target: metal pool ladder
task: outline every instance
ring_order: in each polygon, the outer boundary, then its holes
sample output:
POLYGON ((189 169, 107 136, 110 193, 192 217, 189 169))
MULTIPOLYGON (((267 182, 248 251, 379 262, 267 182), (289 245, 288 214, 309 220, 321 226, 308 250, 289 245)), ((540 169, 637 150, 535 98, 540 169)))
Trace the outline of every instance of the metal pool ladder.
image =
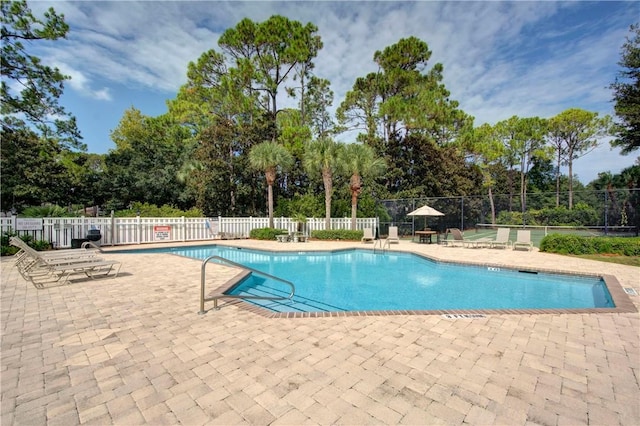
POLYGON ((200 310, 198 314, 205 314, 204 305, 205 301, 214 301, 214 309, 219 309, 218 304, 218 299, 224 298, 241 299, 266 300, 291 300, 295 293, 295 285, 289 281, 283 279, 244 265, 232 261, 216 255, 212 255, 205 259, 202 264, 201 269, 200 300, 200 310), (222 263, 249 271, 286 284, 291 287, 291 291, 289 295, 285 297, 281 296, 263 296, 235 295, 219 294, 209 298, 205 298, 205 286, 206 266, 211 260, 216 260, 222 263))
POLYGON ((379 243, 382 254, 384 254, 386 250, 390 247, 390 243, 387 237, 386 239, 379 239, 375 241, 373 250, 374 254, 376 253, 376 249, 379 243))

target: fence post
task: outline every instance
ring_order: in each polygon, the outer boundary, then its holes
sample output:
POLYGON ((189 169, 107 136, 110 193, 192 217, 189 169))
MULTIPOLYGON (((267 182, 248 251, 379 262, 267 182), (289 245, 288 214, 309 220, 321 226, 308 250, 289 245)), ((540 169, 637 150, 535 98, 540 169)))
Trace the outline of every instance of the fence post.
POLYGON ((116 243, 116 237, 117 233, 116 232, 115 219, 115 215, 114 210, 111 210, 111 216, 110 214, 111 220, 111 244, 113 247, 116 243))
POLYGON ((186 220, 185 216, 181 216, 182 224, 182 240, 183 242, 186 241, 187 228, 186 225, 186 220))
POLYGON ((142 234, 142 227, 141 218, 139 214, 138 214, 136 218, 137 219, 136 234, 136 242, 137 244, 141 244, 142 234))
MULTIPOLYGON (((412 232, 411 231, 412 239, 415 234, 416 229, 415 226, 415 216, 411 216, 411 220, 412 232)), ((411 212, 415 210, 416 209, 415 204, 416 206, 415 199, 413 199, 411 203, 412 203, 412 205, 411 212)), ((409 211, 407 207, 405 207, 404 210, 404 214, 407 215, 409 211)))
POLYGON ((606 189, 604 192, 604 215, 605 235, 609 234, 608 233, 608 195, 606 189))

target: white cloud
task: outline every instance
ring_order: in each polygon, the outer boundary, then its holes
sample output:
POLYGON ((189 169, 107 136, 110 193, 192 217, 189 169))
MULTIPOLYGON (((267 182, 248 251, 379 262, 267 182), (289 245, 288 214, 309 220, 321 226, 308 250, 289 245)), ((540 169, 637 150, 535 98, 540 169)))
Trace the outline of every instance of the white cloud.
MULTIPOLYGON (((573 168, 574 174, 578 176, 580 182, 586 184, 598 178, 598 173, 605 172, 609 172, 616 174, 633 165, 637 160, 640 165, 640 157, 632 155, 622 156, 619 148, 611 148, 608 142, 603 142, 600 146, 590 153, 585 156, 574 161, 573 168)), ((564 174, 569 173, 565 169, 564 174)))
MULTIPOLYGON (((415 36, 428 43, 433 53, 430 66, 440 61, 444 66, 444 79, 452 98, 459 101, 463 110, 476 117, 476 124, 497 122, 513 115, 550 117, 570 107, 584 108, 604 114, 612 112, 611 94, 607 87, 614 79, 619 50, 638 9, 633 3, 533 2, 312 2, 124 1, 95 2, 33 2, 32 9, 43 11, 51 5, 65 16, 71 28, 68 40, 49 44, 43 51, 75 77, 68 86, 99 99, 110 99, 109 87, 116 85, 165 94, 169 100, 186 80, 187 64, 209 49, 218 49, 217 40, 223 31, 234 26, 244 17, 260 22, 275 14, 281 14, 304 23, 311 22, 318 26, 324 45, 316 60, 316 74, 331 81, 337 107, 357 78, 377 69, 372 55, 404 37, 415 36)), ((589 156, 579 161, 588 163, 589 156)))
MULTIPOLYGON (((70 77, 70 80, 66 80, 65 84, 75 91, 82 95, 84 97, 90 98, 98 100, 108 101, 112 100, 109 88, 105 87, 98 89, 91 89, 89 81, 83 73, 70 67, 68 64, 63 63, 56 66, 61 73, 70 77)), ((51 62, 55 64, 55 60, 51 62)))

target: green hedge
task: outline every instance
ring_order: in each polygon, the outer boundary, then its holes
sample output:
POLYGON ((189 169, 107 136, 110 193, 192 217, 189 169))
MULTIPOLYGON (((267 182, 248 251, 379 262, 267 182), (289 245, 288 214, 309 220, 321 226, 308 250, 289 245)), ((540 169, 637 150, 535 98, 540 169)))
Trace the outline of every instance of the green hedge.
POLYGON ((317 230, 311 232, 311 237, 321 240, 361 240, 364 234, 363 230, 317 230))
POLYGON ((537 210, 533 209, 526 211, 523 218, 522 212, 514 212, 504 211, 500 212, 497 218, 497 222, 501 224, 520 225, 524 222, 529 225, 546 226, 583 226, 594 225, 599 222, 599 217, 596 210, 583 203, 579 203, 572 209, 568 209, 564 207, 545 208, 537 210))
MULTIPOLYGON (((0 241, 0 255, 5 256, 9 255, 13 255, 19 251, 19 248, 9 244, 9 241, 11 237, 17 236, 17 234, 12 232, 6 232, 1 235, 0 241)), ((30 246, 38 251, 42 251, 49 250, 52 248, 50 243, 45 240, 35 240, 29 235, 24 235, 19 237, 30 246)))
POLYGON ((205 217, 201 210, 194 207, 189 210, 181 210, 169 205, 163 205, 159 207, 154 204, 135 202, 132 204, 130 209, 116 211, 114 215, 117 217, 134 217, 138 214, 142 217, 191 217, 189 218, 198 217, 205 217))
POLYGON ((288 232, 286 229, 264 228, 257 228, 250 231, 250 238, 260 240, 275 240, 277 235, 288 234, 288 232))
POLYGON ((553 253, 582 255, 580 254, 614 254, 630 256, 640 256, 640 237, 629 238, 625 237, 587 237, 574 235, 556 234, 550 234, 543 238, 540 244, 540 251, 553 253))

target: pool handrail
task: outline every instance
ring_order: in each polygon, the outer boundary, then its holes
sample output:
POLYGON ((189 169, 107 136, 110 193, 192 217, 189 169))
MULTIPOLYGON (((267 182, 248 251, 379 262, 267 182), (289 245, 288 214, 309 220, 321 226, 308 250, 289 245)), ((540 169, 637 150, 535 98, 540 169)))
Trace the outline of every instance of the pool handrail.
POLYGON ((382 254, 384 254, 389 247, 390 249, 390 242, 389 238, 385 238, 387 239, 380 239, 376 240, 373 249, 374 255, 376 252, 376 248, 378 244, 379 243, 380 243, 382 254))
POLYGON ((201 268, 200 301, 200 310, 198 314, 205 314, 204 305, 204 301, 214 301, 214 309, 218 310, 218 299, 223 298, 248 299, 261 300, 283 300, 287 299, 291 300, 295 293, 295 285, 291 282, 281 278, 271 275, 267 273, 216 255, 212 255, 203 260, 201 268), (207 299, 205 296, 205 287, 206 265, 213 259, 225 264, 259 274, 271 279, 285 283, 291 287, 291 291, 288 296, 258 296, 236 295, 219 294, 207 299))

